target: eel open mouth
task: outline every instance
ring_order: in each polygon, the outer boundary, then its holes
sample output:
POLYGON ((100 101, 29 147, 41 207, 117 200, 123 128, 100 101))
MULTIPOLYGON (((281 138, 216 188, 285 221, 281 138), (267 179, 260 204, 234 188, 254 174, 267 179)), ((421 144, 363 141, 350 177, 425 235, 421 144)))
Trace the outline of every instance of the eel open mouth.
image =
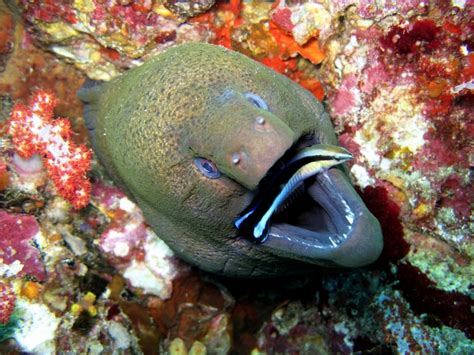
POLYGON ((334 167, 351 158, 351 154, 341 147, 317 144, 285 155, 270 172, 260 185, 260 189, 253 201, 241 214, 235 222, 240 234, 253 241, 259 243, 258 247, 278 256, 326 266, 358 267, 369 264, 377 259, 381 252, 383 245, 381 229, 378 221, 368 210, 343 171, 334 167))

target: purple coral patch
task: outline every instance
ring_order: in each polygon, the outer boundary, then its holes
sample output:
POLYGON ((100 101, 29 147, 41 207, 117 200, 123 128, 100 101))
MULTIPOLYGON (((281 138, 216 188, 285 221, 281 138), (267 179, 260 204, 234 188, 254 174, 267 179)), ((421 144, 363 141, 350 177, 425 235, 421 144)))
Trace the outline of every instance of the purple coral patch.
POLYGON ((8 213, 4 211, 0 211, 0 260, 4 265, 12 267, 17 263, 19 270, 17 276, 21 277, 27 275, 33 276, 40 281, 44 281, 46 276, 39 250, 33 246, 32 238, 39 232, 39 226, 36 220, 33 216, 8 213))

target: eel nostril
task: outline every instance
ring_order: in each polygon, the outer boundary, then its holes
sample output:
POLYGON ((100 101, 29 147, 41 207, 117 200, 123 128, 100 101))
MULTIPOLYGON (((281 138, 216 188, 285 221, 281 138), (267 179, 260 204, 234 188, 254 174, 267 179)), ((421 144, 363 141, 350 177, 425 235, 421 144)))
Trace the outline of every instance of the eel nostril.
POLYGON ((233 153, 231 157, 231 161, 233 165, 237 165, 241 161, 241 157, 239 153, 233 153))

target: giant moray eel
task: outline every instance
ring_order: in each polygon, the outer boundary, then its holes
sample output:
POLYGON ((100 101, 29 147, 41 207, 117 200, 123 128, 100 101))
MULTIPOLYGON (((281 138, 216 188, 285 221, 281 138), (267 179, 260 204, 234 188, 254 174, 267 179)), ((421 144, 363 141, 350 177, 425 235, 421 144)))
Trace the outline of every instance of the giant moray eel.
POLYGON ((350 158, 350 153, 339 147, 329 118, 323 107, 310 93, 287 78, 238 53, 208 44, 186 44, 171 48, 142 65, 103 85, 87 84, 78 94, 85 104, 85 118, 95 152, 112 177, 142 209, 147 221, 161 238, 183 259, 207 271, 234 276, 251 277, 285 274, 312 268, 316 265, 331 267, 358 267, 371 263, 379 256, 383 244, 380 226, 352 187, 341 163, 350 158))

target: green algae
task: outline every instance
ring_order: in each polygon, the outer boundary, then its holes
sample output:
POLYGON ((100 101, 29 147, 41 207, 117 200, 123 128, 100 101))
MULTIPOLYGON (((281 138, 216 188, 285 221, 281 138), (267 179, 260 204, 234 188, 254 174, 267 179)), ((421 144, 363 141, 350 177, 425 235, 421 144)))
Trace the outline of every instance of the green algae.
POLYGON ((415 266, 428 276, 429 279, 436 283, 437 287, 445 291, 452 292, 459 292, 474 297, 474 293, 471 287, 474 279, 474 265, 471 261, 468 265, 459 265, 458 262, 448 255, 442 254, 436 250, 432 249, 420 249, 417 250, 410 253, 407 258, 411 265, 415 266))
POLYGON ((13 314, 11 316, 8 322, 5 324, 0 323, 0 343, 1 343, 8 339, 12 338, 15 332, 15 331, 19 325, 19 320, 20 318, 19 313, 16 309, 13 314))

